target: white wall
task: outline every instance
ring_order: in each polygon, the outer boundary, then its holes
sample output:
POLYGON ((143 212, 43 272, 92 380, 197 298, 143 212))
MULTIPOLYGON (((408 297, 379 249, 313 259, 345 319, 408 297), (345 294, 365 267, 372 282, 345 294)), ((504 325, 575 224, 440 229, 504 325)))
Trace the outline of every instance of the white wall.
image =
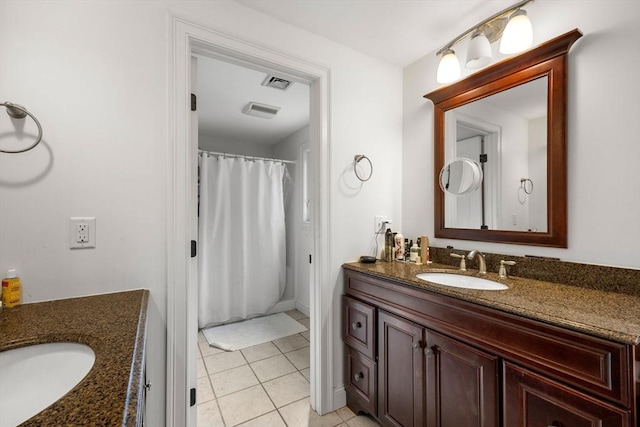
POLYGON ((222 152, 224 153, 244 155, 271 158, 273 155, 273 147, 272 145, 233 140, 233 139, 213 137, 199 133, 198 138, 198 145, 200 149, 208 151, 222 152))
MULTIPOLYGON (((431 245, 442 247, 449 245, 463 249, 477 248, 488 252, 521 255, 527 254, 556 257, 570 261, 640 268, 640 146, 634 124, 640 116, 640 80, 638 76, 640 57, 637 42, 640 38, 640 1, 596 1, 580 2, 560 0, 556 1, 537 1, 526 8, 534 27, 534 45, 577 28, 585 34, 569 52, 568 130, 568 249, 559 249, 432 238, 431 245)), ((406 233, 416 235, 427 233, 431 238, 434 234, 433 210, 433 105, 421 96, 439 87, 435 80, 438 57, 432 52, 404 69, 403 198, 403 224, 406 233)), ((465 46, 459 46, 458 51, 466 51, 465 46)))
POLYGON ((335 347, 333 381, 336 386, 342 385, 342 365, 339 296, 342 292, 341 264, 372 250, 373 215, 384 214, 401 224, 402 104, 402 70, 227 1, 41 1, 0 1, 0 98, 23 104, 41 120, 45 132, 44 143, 28 154, 0 156, 0 271, 16 267, 22 276, 26 303, 30 302, 138 288, 151 289, 148 375, 154 386, 148 396, 148 424, 162 426, 164 413, 166 306, 166 264, 168 129, 169 13, 174 13, 210 27, 330 68, 330 201, 330 233, 324 237, 331 243, 329 282, 320 284, 330 288, 334 296, 332 337, 335 347), (69 216, 95 216, 97 220, 97 249, 70 251, 67 246, 69 216), (374 177, 364 185, 355 184, 351 164, 355 154, 366 153, 375 164, 374 177))

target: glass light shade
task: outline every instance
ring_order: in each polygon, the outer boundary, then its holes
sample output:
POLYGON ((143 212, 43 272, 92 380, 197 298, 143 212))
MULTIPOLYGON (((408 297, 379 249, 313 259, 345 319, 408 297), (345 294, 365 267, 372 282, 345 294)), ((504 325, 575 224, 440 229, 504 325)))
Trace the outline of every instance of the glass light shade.
POLYGON ((442 84, 445 83, 449 83, 459 79, 461 75, 460 63, 454 51, 449 49, 443 53, 443 54, 437 69, 437 82, 442 84))
POLYGON ((492 58, 492 51, 489 40, 487 38, 481 31, 473 35, 471 39, 468 47, 466 63, 466 68, 473 69, 481 68, 489 64, 492 58))
POLYGON ((512 14, 502 35, 499 51, 504 54, 511 54, 520 52, 530 47, 533 42, 533 32, 531 23, 525 10, 520 9, 512 14))

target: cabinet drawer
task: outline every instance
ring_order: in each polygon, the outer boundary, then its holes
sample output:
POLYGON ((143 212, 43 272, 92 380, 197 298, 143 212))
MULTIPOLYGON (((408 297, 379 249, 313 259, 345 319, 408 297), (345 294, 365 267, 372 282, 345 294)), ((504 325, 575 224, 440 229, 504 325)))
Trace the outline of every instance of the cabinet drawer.
POLYGON ((346 344, 372 360, 375 358, 375 320, 375 308, 352 298, 345 296, 343 298, 343 339, 346 344))
POLYGON ((373 415, 376 415, 376 390, 377 376, 376 363, 352 349, 347 349, 346 359, 347 379, 345 386, 346 390, 356 399, 363 409, 373 415))
POLYGON ((582 393, 505 361, 503 370, 504 410, 505 427, 569 426, 574 427, 591 427, 595 426, 610 427, 630 427, 630 413, 626 411, 582 393))

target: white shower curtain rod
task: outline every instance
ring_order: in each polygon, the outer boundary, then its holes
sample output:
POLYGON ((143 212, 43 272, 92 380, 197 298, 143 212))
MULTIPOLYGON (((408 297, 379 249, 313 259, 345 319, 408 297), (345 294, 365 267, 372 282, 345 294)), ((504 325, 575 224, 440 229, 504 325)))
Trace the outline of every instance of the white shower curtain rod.
POLYGON ((217 152, 202 150, 199 149, 199 152, 218 156, 234 158, 243 158, 249 160, 254 160, 271 161, 281 163, 296 164, 296 162, 294 161, 278 159, 260 157, 243 155, 223 153, 221 152, 217 152))

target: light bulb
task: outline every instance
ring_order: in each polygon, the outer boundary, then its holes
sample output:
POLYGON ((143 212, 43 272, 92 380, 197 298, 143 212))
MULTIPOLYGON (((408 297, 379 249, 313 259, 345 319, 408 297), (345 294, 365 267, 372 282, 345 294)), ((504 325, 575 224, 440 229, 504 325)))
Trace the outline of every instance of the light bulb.
POLYGON ((492 52, 489 40, 487 38, 483 32, 475 32, 470 41, 467 53, 466 68, 473 69, 481 68, 489 64, 492 58, 492 52))
POLYGON ((437 82, 443 84, 452 82, 459 79, 461 75, 460 63, 454 51, 448 48, 443 54, 437 69, 437 82))
POLYGON ((499 51, 504 54, 511 54, 520 52, 530 47, 533 42, 533 32, 531 23, 525 10, 520 9, 512 14, 502 35, 499 51))

